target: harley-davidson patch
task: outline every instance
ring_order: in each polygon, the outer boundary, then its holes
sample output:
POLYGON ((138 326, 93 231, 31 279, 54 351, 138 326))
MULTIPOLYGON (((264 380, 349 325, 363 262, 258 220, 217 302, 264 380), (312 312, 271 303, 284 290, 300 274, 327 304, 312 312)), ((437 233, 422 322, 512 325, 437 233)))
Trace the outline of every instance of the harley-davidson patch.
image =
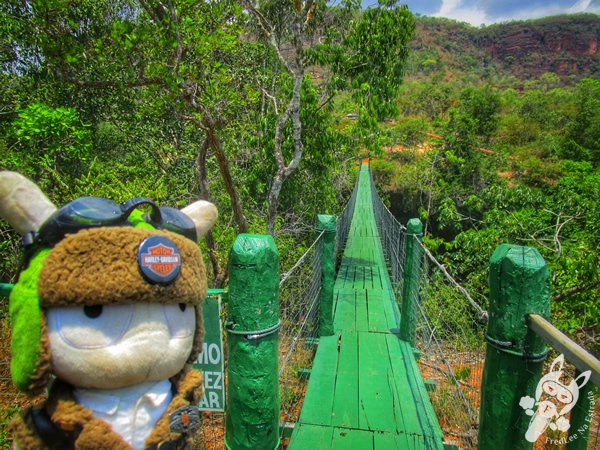
POLYGON ((176 244, 166 237, 156 235, 145 239, 141 244, 138 251, 138 264, 143 275, 146 280, 152 283, 163 284, 168 284, 175 280, 180 274, 182 261, 180 252, 176 244))
POLYGON ((200 425, 200 415, 197 407, 189 406, 185 406, 178 409, 169 415, 169 427, 170 431, 180 433, 188 433, 197 429, 200 425))

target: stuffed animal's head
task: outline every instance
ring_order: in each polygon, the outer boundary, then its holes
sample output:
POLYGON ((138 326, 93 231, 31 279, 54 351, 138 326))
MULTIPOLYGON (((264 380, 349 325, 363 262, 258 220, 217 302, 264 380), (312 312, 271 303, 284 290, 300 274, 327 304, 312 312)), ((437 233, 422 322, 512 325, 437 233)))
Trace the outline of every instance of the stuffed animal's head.
POLYGON ((206 291, 206 273, 196 241, 210 229, 217 216, 216 208, 208 202, 198 201, 181 210, 159 207, 148 199, 136 198, 121 204, 95 197, 82 197, 57 210, 35 184, 15 172, 0 172, 0 217, 6 220, 24 237, 25 259, 22 270, 10 298, 10 312, 13 331, 11 371, 15 383, 20 390, 34 395, 44 388, 51 373, 76 387, 112 389, 174 377, 195 360, 201 348, 203 334, 201 303, 206 291), (138 207, 151 208, 145 215, 138 207))

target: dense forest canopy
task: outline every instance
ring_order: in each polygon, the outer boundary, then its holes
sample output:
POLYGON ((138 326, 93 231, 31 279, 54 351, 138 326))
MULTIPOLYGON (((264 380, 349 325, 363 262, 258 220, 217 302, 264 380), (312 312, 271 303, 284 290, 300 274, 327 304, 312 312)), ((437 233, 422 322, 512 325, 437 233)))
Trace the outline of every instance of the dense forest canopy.
MULTIPOLYGON (((303 249, 298 243, 312 235, 316 213, 337 212, 351 185, 347 169, 359 143, 370 145, 378 129, 378 120, 393 113, 414 26, 412 13, 394 1, 383 1, 380 6, 360 14, 358 1, 347 0, 327 9, 325 1, 270 2, 230 1, 104 1, 4 2, 1 7, 2 115, 0 119, 0 167, 30 175, 58 205, 81 195, 97 195, 119 200, 142 195, 166 204, 183 205, 200 196, 217 203, 222 218, 206 239, 216 286, 227 280, 226 254, 238 232, 275 232, 284 258, 293 261, 303 249), (333 125, 332 101, 343 90, 359 104, 362 118, 355 126, 357 140, 350 139, 333 125), (306 69, 317 65, 325 75, 316 80, 306 69)), ((2 280, 14 280, 18 251, 17 238, 6 225, 2 225, 2 280)))
MULTIPOLYGON (((359 0, 345 0, 328 7, 326 0, 279 1, 83 1, 7 2, 0 4, 0 168, 19 171, 35 180, 57 205, 86 194, 121 200, 142 195, 171 206, 183 206, 200 197, 216 202, 222 217, 205 242, 215 286, 227 282, 226 253, 239 232, 275 233, 284 268, 297 259, 313 236, 316 213, 339 213, 353 185, 353 162, 359 154, 372 154, 374 174, 394 213, 404 222, 411 216, 425 221, 427 244, 466 288, 486 293, 487 262, 494 248, 503 242, 534 246, 542 252, 552 271, 553 315, 557 325, 597 351, 599 286, 600 218, 600 95, 598 39, 600 19, 595 15, 568 16, 475 28, 445 19, 417 18, 395 1, 379 1, 379 7, 361 11, 359 0)), ((14 283, 20 255, 18 236, 4 223, 0 223, 0 280, 14 283)))

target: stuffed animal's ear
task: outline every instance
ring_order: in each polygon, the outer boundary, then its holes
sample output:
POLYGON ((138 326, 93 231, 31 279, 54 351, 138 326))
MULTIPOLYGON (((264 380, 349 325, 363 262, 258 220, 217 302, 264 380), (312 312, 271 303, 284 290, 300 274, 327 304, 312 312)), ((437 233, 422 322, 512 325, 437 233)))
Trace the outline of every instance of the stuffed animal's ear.
POLYGON ((33 231, 37 231, 44 221, 57 209, 39 188, 36 184, 18 173, 9 171, 2 171, 0 174, 0 217, 8 222, 19 234, 24 235, 29 232, 33 231))
POLYGON ((192 219, 196 227, 197 238, 199 239, 206 234, 215 222, 218 216, 218 212, 216 208, 212 203, 202 200, 200 200, 189 205, 180 210, 185 214, 192 219))
POLYGON ((558 371, 561 372, 564 364, 564 355, 560 354, 553 362, 550 369, 549 373, 556 372, 558 371), (556 367, 558 364, 558 368, 556 367))

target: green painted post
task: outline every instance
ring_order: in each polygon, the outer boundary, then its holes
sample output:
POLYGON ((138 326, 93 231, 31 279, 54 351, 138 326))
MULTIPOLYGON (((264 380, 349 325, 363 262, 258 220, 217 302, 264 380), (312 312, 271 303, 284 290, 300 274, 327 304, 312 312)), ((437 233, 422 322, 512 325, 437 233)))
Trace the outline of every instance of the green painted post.
POLYGON ((242 234, 237 237, 229 256, 230 283, 228 305, 228 373, 225 446, 231 450, 273 450, 279 446, 279 423, 280 405, 278 381, 279 275, 277 248, 272 236, 242 234))
MULTIPOLYGON (((570 420, 569 437, 567 440, 566 450, 587 450, 590 431, 592 424, 595 400, 594 395, 594 384, 589 380, 579 391, 579 396, 577 402, 571 411, 570 420)), ((582 373, 577 369, 575 379, 582 373)))
POLYGON ((520 405, 521 397, 534 396, 546 354, 545 344, 534 332, 529 331, 526 320, 528 314, 535 313, 547 318, 550 310, 549 273, 544 260, 535 248, 504 244, 496 248, 490 260, 490 294, 489 319, 486 337, 487 342, 486 357, 482 380, 478 449, 508 450, 531 449, 533 444, 524 438, 532 416, 527 415, 520 405))
POLYGON ((319 302, 319 320, 320 336, 330 336, 334 334, 333 323, 333 294, 335 278, 335 258, 334 251, 336 232, 336 216, 318 214, 317 219, 317 226, 316 228, 318 233, 325 232, 322 240, 321 263, 321 288, 319 302))
POLYGON ((421 221, 417 218, 413 218, 408 221, 406 235, 406 247, 401 312, 400 337, 415 347, 416 343, 416 325, 417 307, 416 303, 419 293, 419 284, 420 272, 422 249, 415 240, 415 236, 419 241, 423 233, 423 226, 421 221))

